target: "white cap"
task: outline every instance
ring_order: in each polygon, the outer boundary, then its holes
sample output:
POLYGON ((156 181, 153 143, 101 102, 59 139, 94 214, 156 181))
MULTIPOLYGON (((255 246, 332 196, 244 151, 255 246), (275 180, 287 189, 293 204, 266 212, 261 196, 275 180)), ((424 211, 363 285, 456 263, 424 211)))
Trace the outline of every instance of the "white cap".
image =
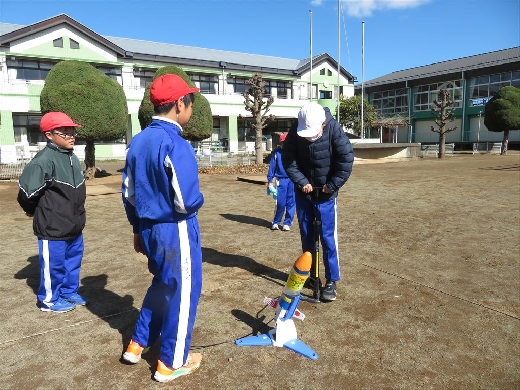
POLYGON ((302 137, 315 137, 322 130, 322 126, 326 119, 325 114, 323 107, 319 104, 315 102, 309 102, 302 106, 298 114, 298 119, 297 134, 302 137))

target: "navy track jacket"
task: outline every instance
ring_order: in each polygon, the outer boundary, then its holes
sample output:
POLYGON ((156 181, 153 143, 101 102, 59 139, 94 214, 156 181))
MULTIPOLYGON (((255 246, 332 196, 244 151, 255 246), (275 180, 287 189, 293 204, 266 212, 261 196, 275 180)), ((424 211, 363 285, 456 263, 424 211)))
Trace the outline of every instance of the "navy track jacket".
POLYGON ((282 155, 283 165, 290 179, 294 182, 297 196, 305 196, 310 199, 310 194, 304 194, 300 191, 305 185, 310 183, 313 187, 322 187, 325 183, 333 193, 329 194, 320 192, 318 201, 322 202, 337 197, 339 189, 343 186, 350 176, 354 160, 354 153, 349 139, 339 124, 332 116, 328 108, 324 108, 326 116, 326 125, 320 138, 313 143, 297 135, 297 121, 293 122, 283 146, 282 155))

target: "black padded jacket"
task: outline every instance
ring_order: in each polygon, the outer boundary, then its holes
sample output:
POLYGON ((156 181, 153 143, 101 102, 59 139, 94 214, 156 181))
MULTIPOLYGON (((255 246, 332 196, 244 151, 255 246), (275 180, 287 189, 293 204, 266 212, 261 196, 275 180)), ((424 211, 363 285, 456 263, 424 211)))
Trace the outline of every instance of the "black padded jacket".
POLYGON ((35 156, 24 169, 19 181, 18 203, 27 214, 33 215, 33 229, 36 236, 43 239, 52 240, 65 240, 72 239, 81 234, 86 222, 85 209, 86 190, 84 177, 79 160, 72 150, 62 149, 49 142, 46 147, 35 156))
POLYGON ((282 159, 283 165, 289 177, 295 184, 295 192, 297 196, 305 196, 310 199, 311 195, 302 193, 301 189, 309 183, 314 187, 322 187, 325 183, 329 189, 334 191, 330 194, 319 192, 318 203, 337 197, 339 189, 343 186, 350 176, 354 160, 354 155, 351 143, 338 122, 333 118, 328 108, 324 108, 326 117, 326 125, 320 138, 313 143, 297 135, 297 121, 294 122, 289 131, 283 146, 282 159))

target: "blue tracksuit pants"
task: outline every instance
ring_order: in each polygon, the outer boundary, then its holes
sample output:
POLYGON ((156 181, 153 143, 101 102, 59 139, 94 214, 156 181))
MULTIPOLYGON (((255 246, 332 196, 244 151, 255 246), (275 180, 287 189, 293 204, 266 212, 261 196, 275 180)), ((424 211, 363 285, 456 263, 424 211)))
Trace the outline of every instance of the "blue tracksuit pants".
POLYGON ((315 213, 319 213, 321 220, 321 232, 320 236, 323 252, 323 260, 326 280, 331 282, 340 281, 340 272, 338 252, 337 221, 337 199, 335 198, 322 203, 317 203, 307 199, 303 196, 296 196, 296 206, 300 231, 303 252, 308 251, 314 254, 315 250, 314 225, 313 224, 315 213))
POLYGON ((52 304, 60 298, 67 298, 74 294, 78 291, 80 280, 80 269, 84 250, 83 235, 81 234, 75 238, 68 240, 50 240, 38 239, 40 274, 40 283, 37 294, 37 299, 47 305, 52 304))
POLYGON ((152 282, 145 296, 132 339, 143 346, 152 346, 160 336, 160 351, 159 358, 165 365, 175 368, 179 368, 185 363, 188 356, 198 303, 201 294, 202 284, 202 255, 199 226, 196 217, 174 223, 158 223, 148 220, 140 220, 140 226, 141 244, 144 252, 148 258, 148 267, 153 276, 152 282))
POLYGON ((288 178, 277 178, 278 182, 277 191, 277 195, 275 211, 274 217, 272 223, 278 225, 281 223, 285 211, 285 216, 284 220, 283 225, 292 226, 293 218, 294 218, 295 206, 294 183, 288 178))

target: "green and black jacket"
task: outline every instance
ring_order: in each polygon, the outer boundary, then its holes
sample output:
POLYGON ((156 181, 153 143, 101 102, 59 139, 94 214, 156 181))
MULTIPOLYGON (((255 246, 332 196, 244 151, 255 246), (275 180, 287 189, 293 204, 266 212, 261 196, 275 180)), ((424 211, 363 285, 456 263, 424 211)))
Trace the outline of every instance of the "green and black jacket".
POLYGON ((19 191, 17 199, 20 205, 27 214, 34 215, 33 224, 34 234, 40 238, 50 240, 65 240, 72 239, 81 234, 86 222, 85 209, 86 190, 84 177, 79 160, 72 150, 63 149, 49 142, 45 148, 36 154, 24 169, 19 180, 19 191))

